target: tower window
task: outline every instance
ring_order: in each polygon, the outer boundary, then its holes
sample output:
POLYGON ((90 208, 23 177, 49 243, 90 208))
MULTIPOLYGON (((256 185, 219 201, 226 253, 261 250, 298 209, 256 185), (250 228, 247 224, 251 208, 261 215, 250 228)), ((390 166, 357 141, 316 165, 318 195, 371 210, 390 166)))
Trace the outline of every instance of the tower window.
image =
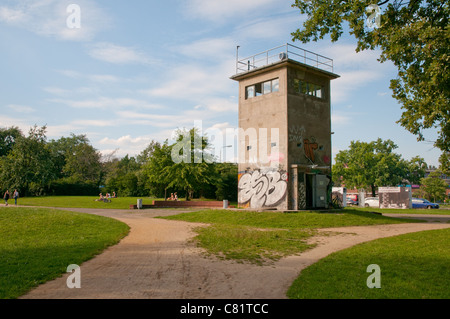
POLYGON ((256 97, 274 92, 279 92, 279 80, 278 78, 273 80, 257 83, 253 85, 249 86, 246 87, 246 99, 256 97))
POLYGON ((250 86, 246 87, 246 96, 247 100, 249 98, 253 98, 255 95, 255 86, 253 85, 254 86, 250 86))
POLYGON ((268 81, 263 83, 263 93, 266 94, 271 93, 272 91, 272 81, 268 81))
POLYGON ((256 92, 255 96, 259 96, 263 94, 262 87, 262 83, 258 83, 256 84, 255 85, 255 92, 256 92))
POLYGON ((271 81, 272 83, 272 92, 279 92, 279 79, 277 79, 279 78, 275 79, 271 81))
POLYGON ((319 98, 323 98, 322 90, 322 86, 304 81, 299 80, 295 79, 293 84, 295 93, 298 93, 307 95, 312 96, 319 98))

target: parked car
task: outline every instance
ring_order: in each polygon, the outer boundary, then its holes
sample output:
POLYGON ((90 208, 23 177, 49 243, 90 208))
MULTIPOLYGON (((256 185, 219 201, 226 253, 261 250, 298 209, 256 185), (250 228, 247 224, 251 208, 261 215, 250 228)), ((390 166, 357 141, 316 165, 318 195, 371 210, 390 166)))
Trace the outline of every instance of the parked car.
POLYGON ((379 197, 368 197, 366 198, 365 199, 365 207, 379 207, 379 197))
POLYGON ((438 209, 439 207, 439 205, 435 203, 432 203, 427 200, 419 198, 412 198, 412 208, 421 208, 434 209, 438 209))
POLYGON ((358 204, 358 202, 350 198, 347 198, 346 201, 346 205, 349 206, 357 206, 358 204))

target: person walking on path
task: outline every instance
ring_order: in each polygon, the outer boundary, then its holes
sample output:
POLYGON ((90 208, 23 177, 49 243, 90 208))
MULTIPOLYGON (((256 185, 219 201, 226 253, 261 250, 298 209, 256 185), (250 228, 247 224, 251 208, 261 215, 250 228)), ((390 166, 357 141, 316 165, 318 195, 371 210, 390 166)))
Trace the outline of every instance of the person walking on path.
POLYGON ((19 195, 19 191, 18 193, 17 189, 15 189, 13 195, 13 197, 15 201, 15 206, 17 206, 17 202, 19 195))
POLYGON ((10 195, 8 190, 7 189, 3 197, 5 201, 5 206, 8 206, 8 202, 10 195))

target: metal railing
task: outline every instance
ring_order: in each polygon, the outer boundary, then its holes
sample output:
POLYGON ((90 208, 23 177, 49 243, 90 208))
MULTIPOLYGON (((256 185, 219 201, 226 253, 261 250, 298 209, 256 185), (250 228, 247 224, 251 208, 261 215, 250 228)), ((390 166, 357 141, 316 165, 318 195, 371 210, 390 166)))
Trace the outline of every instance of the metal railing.
POLYGON ((243 59, 239 59, 237 51, 236 64, 236 74, 246 72, 283 60, 289 59, 306 64, 307 65, 333 72, 333 60, 324 56, 318 54, 287 43, 287 44, 276 47, 259 53, 243 59))

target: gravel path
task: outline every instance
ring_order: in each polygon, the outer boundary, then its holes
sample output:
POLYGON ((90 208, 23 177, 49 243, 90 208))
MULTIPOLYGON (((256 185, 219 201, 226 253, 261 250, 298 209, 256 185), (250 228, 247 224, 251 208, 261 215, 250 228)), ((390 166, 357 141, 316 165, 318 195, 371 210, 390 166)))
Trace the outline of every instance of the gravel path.
MULTIPOLYGON (((160 299, 284 299, 288 288, 299 274, 301 270, 333 252, 347 248, 357 244, 379 238, 426 230, 450 228, 450 216, 434 216, 424 215, 427 221, 423 223, 345 227, 321 229, 324 234, 311 239, 318 246, 299 255, 286 257, 272 265, 266 266, 259 266, 220 260, 210 257, 204 257, 203 250, 188 241, 196 235, 192 229, 200 224, 158 219, 152 217, 179 214, 184 210, 145 210, 139 211, 82 209, 72 208, 68 210, 100 215, 115 218, 129 225, 131 229, 129 235, 118 244, 107 249, 101 254, 81 265, 81 289, 68 289, 66 283, 68 274, 37 287, 21 298, 60 299, 70 298, 97 299, 145 299, 149 298, 160 299), (328 232, 334 232, 331 237, 328 232)), ((418 218, 422 219, 422 215, 412 215, 404 217, 418 218)))

